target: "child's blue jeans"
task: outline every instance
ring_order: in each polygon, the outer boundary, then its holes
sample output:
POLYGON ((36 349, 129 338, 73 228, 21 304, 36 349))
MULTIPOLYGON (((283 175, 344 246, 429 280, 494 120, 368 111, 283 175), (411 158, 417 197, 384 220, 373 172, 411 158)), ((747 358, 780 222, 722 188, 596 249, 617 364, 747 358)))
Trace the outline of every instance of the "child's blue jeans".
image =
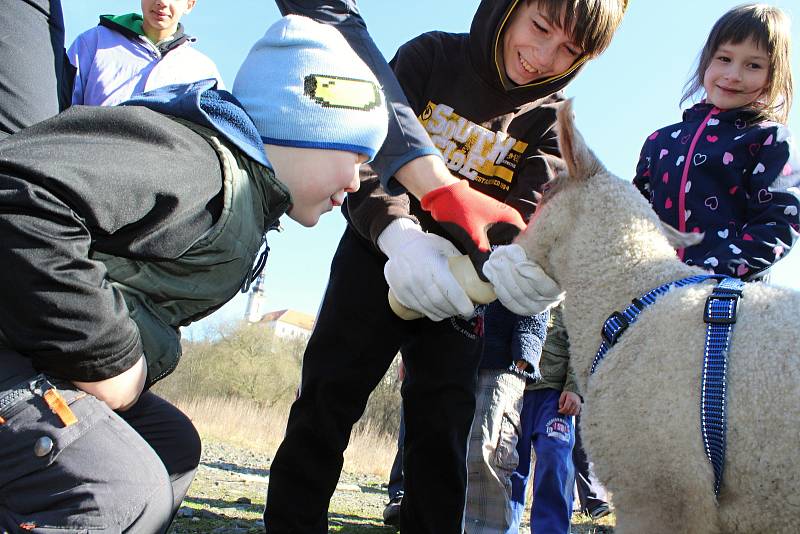
POLYGON ((530 474, 532 445, 536 455, 533 486, 533 505, 531 515, 531 530, 536 533, 569 534, 573 502, 574 468, 571 455, 575 437, 573 417, 558 414, 558 403, 561 392, 553 389, 525 390, 520 425, 520 433, 517 449, 519 456, 519 464, 512 476, 512 498, 513 522, 506 534, 516 534, 519 530, 525 505, 525 497, 530 474))

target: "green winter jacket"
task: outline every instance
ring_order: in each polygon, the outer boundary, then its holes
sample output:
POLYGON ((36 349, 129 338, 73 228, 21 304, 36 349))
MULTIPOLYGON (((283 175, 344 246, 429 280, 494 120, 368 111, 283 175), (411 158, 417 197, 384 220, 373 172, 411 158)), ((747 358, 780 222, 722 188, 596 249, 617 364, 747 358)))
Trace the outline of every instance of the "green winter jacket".
POLYGON ((573 370, 570 366, 569 341, 562 317, 562 305, 551 310, 550 322, 539 365, 541 376, 540 380, 529 382, 525 390, 554 389, 560 391, 568 391, 580 394, 578 389, 573 370))
POLYGON ((267 230, 277 226, 277 220, 290 206, 290 195, 285 186, 276 179, 272 170, 248 158, 214 131, 181 119, 173 119, 204 137, 219 156, 223 175, 223 209, 217 222, 179 258, 168 261, 144 261, 94 252, 91 257, 104 263, 114 286, 122 292, 130 315, 138 327, 148 365, 148 386, 169 374, 177 365, 181 355, 179 328, 208 315, 234 297, 239 290, 248 286, 253 276, 253 266, 267 230))

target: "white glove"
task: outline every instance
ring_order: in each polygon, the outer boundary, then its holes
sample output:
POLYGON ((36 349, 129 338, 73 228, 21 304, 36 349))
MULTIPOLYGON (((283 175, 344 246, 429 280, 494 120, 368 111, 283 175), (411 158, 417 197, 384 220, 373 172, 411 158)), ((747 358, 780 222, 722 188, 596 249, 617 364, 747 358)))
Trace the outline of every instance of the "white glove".
POLYGON ((437 235, 424 232, 419 225, 409 219, 401 218, 395 220, 387 226, 378 238, 378 246, 389 259, 384 268, 384 275, 396 299, 407 308, 418 311, 434 321, 439 321, 455 315, 471 316, 475 306, 449 270, 447 258, 461 254, 451 242, 437 235))
POLYGON ((497 247, 483 266, 483 272, 486 277, 493 285, 499 300, 509 310, 519 315, 532 315, 540 313, 560 303, 564 299, 564 294, 556 282, 545 273, 537 263, 529 261, 524 251, 519 245, 512 244, 497 247))

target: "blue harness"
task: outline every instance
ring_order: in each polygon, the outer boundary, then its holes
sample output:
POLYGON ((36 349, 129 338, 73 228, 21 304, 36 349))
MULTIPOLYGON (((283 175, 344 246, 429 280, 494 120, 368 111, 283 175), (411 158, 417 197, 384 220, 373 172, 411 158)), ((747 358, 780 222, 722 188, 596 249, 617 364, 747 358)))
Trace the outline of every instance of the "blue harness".
POLYGON ((737 300, 741 297, 744 284, 740 279, 714 274, 693 276, 662 285, 635 299, 621 312, 613 312, 605 322, 601 332, 602 342, 592 363, 590 374, 594 374, 600 363, 625 330, 636 321, 643 310, 672 289, 703 282, 712 279, 720 281, 706 301, 704 311, 704 322, 708 324, 705 345, 701 392, 701 428, 706 456, 712 464, 715 479, 714 484, 715 495, 719 495, 725 458, 726 436, 726 385, 727 357, 733 326, 736 321, 737 300))

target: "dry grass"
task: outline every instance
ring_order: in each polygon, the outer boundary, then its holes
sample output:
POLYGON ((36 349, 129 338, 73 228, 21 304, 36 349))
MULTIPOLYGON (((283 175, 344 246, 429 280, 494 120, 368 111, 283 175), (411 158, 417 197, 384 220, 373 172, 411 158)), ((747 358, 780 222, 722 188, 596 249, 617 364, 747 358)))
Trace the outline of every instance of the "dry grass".
MULTIPOLYGON (((230 444, 256 451, 273 458, 283 438, 288 414, 288 407, 277 408, 261 407, 251 401, 234 398, 204 398, 191 400, 176 400, 176 405, 190 417, 203 438, 230 444)), ((386 479, 396 452, 396 438, 376 431, 368 424, 353 432, 349 445, 345 453, 344 470, 349 473, 377 475, 386 479)))
POLYGON ((354 430, 344 456, 344 469, 351 473, 361 473, 375 475, 387 480, 391 466, 394 460, 397 449, 397 443, 396 438, 385 433, 375 431, 368 423, 358 430, 354 430))

